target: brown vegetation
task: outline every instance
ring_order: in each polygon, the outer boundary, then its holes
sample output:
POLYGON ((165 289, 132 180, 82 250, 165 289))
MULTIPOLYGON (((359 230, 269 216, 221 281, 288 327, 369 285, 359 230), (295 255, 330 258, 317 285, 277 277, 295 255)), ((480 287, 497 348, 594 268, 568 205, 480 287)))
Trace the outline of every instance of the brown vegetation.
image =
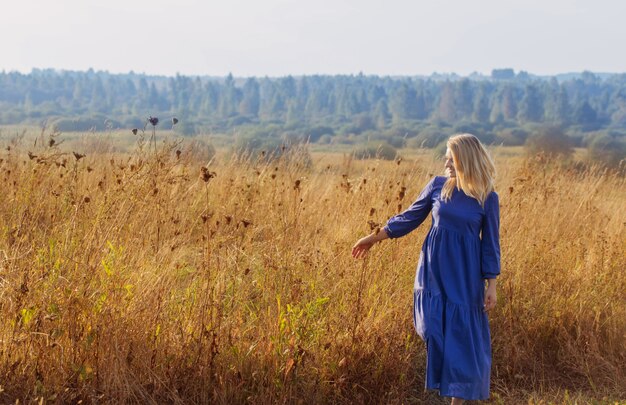
MULTIPOLYGON (((111 402, 226 403, 351 403, 355 402, 394 403, 437 401, 423 391, 423 346, 412 329, 410 313, 414 270, 428 223, 401 240, 385 242, 374 249, 366 260, 354 261, 349 254, 354 241, 409 204, 432 175, 441 171, 441 164, 428 158, 387 162, 316 158, 312 167, 293 160, 224 160, 207 166, 178 144, 160 146, 159 152, 107 153, 63 152, 54 144, 40 142, 38 150, 7 144, 0 162, 0 402, 28 400, 111 402)), ((524 161, 496 159, 500 170, 498 189, 501 197, 503 269, 499 284, 499 302, 491 317, 494 344, 493 397, 504 401, 520 392, 573 390, 594 397, 625 398, 626 262, 626 180, 609 172, 560 166, 537 158, 524 161)))

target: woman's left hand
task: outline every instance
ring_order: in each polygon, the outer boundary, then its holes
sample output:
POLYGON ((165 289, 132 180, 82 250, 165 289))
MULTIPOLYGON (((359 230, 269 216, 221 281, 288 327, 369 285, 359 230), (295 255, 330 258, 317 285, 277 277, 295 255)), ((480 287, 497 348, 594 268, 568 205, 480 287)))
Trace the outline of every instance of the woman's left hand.
POLYGON ((487 289, 485 293, 484 306, 485 311, 488 311, 494 308, 496 304, 497 300, 496 289, 496 283, 494 282, 489 282, 487 289))

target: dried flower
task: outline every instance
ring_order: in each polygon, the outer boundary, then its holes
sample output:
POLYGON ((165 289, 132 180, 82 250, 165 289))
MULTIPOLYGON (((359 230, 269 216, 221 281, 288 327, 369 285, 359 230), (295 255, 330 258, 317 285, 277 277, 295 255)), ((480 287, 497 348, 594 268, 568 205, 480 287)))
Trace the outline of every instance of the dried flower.
POLYGON ((375 222, 372 220, 368 220, 368 222, 367 222, 370 227, 370 230, 373 230, 380 227, 380 224, 375 222))
POLYGON ((211 178, 216 177, 216 173, 214 172, 209 171, 208 168, 204 167, 202 167, 201 170, 201 175, 204 182, 208 182, 211 178))
POLYGON ((153 117, 151 115, 148 119, 148 121, 152 126, 156 126, 158 124, 159 120, 157 117, 153 117))
POLYGON ((401 200, 405 197, 405 195, 406 187, 402 186, 401 189, 398 194, 398 199, 401 200))
POLYGON ((81 154, 76 152, 73 152, 73 154, 74 156, 77 161, 85 157, 86 156, 85 154, 81 154))
POLYGON ((130 131, 132 131, 133 135, 137 135, 138 129, 136 128, 134 128, 130 131))
POLYGON ((177 124, 179 120, 175 117, 173 117, 172 120, 172 125, 176 125, 177 124))

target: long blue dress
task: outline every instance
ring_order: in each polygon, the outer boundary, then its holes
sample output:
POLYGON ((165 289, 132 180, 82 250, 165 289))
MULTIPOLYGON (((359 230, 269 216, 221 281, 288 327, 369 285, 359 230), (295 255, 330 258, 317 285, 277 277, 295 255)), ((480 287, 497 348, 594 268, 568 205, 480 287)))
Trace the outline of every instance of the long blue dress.
POLYGON ((423 244, 417 269, 414 288, 414 325, 417 332, 426 343, 427 356, 425 388, 439 390, 440 395, 471 400, 482 400, 489 398, 491 358, 490 333, 488 319, 483 307, 484 299, 484 280, 495 277, 500 274, 499 207, 498 194, 491 192, 483 206, 475 199, 466 195, 462 190, 455 189, 449 201, 441 199, 441 189, 447 178, 438 176, 430 181, 413 204, 404 212, 391 218, 384 228, 390 238, 397 238, 405 235, 419 226, 432 210, 432 225, 423 244))

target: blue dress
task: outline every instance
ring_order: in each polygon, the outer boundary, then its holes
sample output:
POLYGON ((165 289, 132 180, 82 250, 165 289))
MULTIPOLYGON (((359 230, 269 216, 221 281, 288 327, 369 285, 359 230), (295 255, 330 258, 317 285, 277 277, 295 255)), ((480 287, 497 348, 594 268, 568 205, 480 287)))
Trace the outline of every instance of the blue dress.
POLYGON ((404 212, 391 218, 384 228, 390 238, 398 238, 416 229, 432 211, 432 225, 423 244, 417 269, 414 288, 414 327, 426 344, 427 356, 425 388, 439 390, 440 395, 471 400, 482 400, 489 398, 491 359, 490 332, 487 316, 483 308, 484 298, 484 280, 496 277, 500 272, 499 217, 499 207, 498 194, 491 192, 483 206, 475 199, 466 195, 462 190, 455 189, 449 201, 441 199, 441 189, 447 178, 437 176, 430 181, 413 204, 404 212))

